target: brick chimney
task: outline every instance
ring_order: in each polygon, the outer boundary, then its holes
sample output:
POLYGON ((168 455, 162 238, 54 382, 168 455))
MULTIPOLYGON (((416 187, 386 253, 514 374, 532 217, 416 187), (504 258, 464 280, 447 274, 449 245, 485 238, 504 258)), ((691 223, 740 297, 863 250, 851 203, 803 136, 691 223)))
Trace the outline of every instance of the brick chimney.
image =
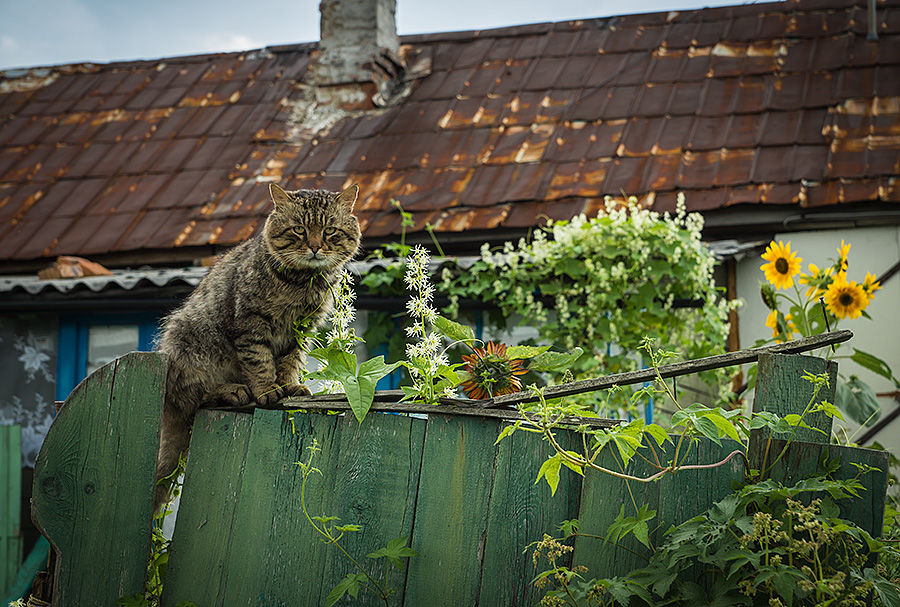
POLYGON ((404 79, 405 64, 399 56, 399 41, 395 22, 396 0, 321 0, 321 31, 318 49, 314 51, 310 68, 311 83, 316 85, 317 104, 340 107, 344 109, 367 109, 388 104, 395 90, 401 87, 404 79))

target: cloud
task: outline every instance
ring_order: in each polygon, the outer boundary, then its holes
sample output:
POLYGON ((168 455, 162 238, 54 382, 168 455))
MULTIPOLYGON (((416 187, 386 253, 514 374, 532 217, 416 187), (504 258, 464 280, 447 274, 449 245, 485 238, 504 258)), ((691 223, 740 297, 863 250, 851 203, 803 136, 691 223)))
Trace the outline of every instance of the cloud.
POLYGON ((203 53, 235 51, 249 50, 263 47, 265 44, 257 41, 244 34, 217 32, 207 34, 199 39, 199 43, 196 47, 198 52, 203 53))

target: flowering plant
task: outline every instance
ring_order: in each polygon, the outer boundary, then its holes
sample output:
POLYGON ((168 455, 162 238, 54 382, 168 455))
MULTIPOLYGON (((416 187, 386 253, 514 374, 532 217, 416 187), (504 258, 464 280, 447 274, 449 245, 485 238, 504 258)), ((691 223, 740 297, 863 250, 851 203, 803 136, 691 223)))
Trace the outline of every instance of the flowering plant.
MULTIPOLYGON (((802 258, 792 251, 790 242, 772 241, 761 258, 766 262, 760 268, 768 282, 760 284, 762 298, 769 311, 765 324, 773 332, 770 341, 780 342, 792 340, 796 334, 806 337, 835 329, 841 320, 863 317, 871 319, 866 309, 881 287, 875 276, 868 271, 860 284, 848 277, 850 244, 842 240, 837 250, 838 256, 830 260, 830 265, 821 267, 809 262, 807 274, 802 271, 802 258)), ((873 390, 855 375, 838 382, 836 397, 836 405, 859 424, 873 423, 878 417, 881 409, 873 390)), ((847 357, 861 366, 891 380, 900 387, 888 365, 874 355, 855 349, 853 355, 847 357)), ((834 358, 834 350, 825 352, 825 357, 834 358)))
MULTIPOLYGON (((728 315, 737 303, 723 300, 712 278, 716 259, 701 240, 702 215, 687 212, 681 197, 675 214, 653 212, 641 207, 634 197, 623 202, 607 198, 604 212, 595 217, 578 216, 569 221, 550 221, 545 229, 536 231, 531 241, 522 240, 516 245, 508 241, 500 251, 484 246, 480 260, 465 271, 445 272, 442 288, 451 297, 471 297, 495 304, 506 318, 518 316, 537 329, 540 340, 569 352, 580 346, 586 353, 571 367, 576 379, 639 369, 643 364, 639 350, 645 336, 660 340, 667 349, 678 351, 684 359, 697 358, 724 351, 728 330, 728 315)), ((725 398, 728 388, 727 371, 708 371, 702 377, 715 393, 713 399, 725 398)), ((623 394, 616 406, 630 406, 623 394)))

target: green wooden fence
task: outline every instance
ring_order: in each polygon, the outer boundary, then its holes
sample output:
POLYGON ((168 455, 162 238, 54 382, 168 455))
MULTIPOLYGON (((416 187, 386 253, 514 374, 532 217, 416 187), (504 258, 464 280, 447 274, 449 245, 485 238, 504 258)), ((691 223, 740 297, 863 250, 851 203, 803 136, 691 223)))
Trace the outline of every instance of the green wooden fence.
MULTIPOLYGON (((314 465, 323 472, 307 481, 307 503, 311 514, 329 514, 363 527, 341 542, 359 560, 396 537, 406 537, 418 553, 394 582, 391 605, 533 605, 541 594, 529 583, 537 572, 523 547, 555 531, 562 520, 580 518, 583 531, 603 535, 623 504, 630 509, 631 499, 625 483, 601 474, 564 474, 555 497, 544 482, 535 484, 538 470, 551 451, 538 435, 521 432, 494 444, 507 421, 489 416, 458 415, 441 406, 425 418, 373 413, 360 426, 351 415, 330 415, 260 410, 249 413, 204 411, 197 417, 162 605, 192 600, 200 607, 250 605, 320 606, 333 586, 351 571, 352 564, 332 547, 320 542, 307 522, 300 506, 301 471, 296 462, 307 457, 307 448, 315 439, 322 449, 314 465)), ((50 431, 36 463, 33 517, 58 552, 54 594, 58 605, 113 605, 118 597, 142 591, 148 552, 154 463, 164 382, 164 360, 157 354, 133 353, 98 371, 74 390, 50 431)), ((718 468, 683 471, 654 483, 630 485, 636 501, 657 510, 664 529, 695 515, 731 491, 731 481, 742 477, 739 457, 718 468)), ((572 559, 589 567, 592 575, 620 575, 639 565, 628 551, 579 537, 572 559)), ((856 512, 843 513, 871 532, 879 532, 887 480, 883 474, 866 476, 867 491, 856 512)), ((802 408, 809 398, 806 388, 780 390, 775 383, 788 381, 775 375, 760 407, 785 408, 779 394, 788 393, 802 408)), ((798 470, 814 467, 821 449, 849 451, 827 445, 797 442, 790 456, 798 470)), ((694 454, 697 463, 717 462, 739 445, 702 442, 694 454)), ((820 359, 786 355, 773 366, 798 365, 814 372, 830 368, 820 359)), ((851 459, 887 468, 887 454, 856 449, 844 454, 851 459)), ((383 604, 374 597, 360 595, 355 605, 383 604)), ((575 433, 560 432, 560 439, 574 447, 575 433)), ((633 462, 632 473, 643 474, 640 461, 633 462)))
POLYGON ((7 590, 15 583, 17 572, 22 560, 22 551, 23 547, 20 527, 21 509, 21 486, 22 460, 21 427, 17 425, 0 426, 0 597, 5 596, 7 590))

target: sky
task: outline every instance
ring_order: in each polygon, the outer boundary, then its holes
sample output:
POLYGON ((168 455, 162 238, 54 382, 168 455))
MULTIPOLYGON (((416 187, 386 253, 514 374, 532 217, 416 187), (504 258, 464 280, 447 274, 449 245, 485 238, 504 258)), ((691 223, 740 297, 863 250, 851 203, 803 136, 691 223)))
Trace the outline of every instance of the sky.
MULTIPOLYGON (((218 0, 214 2, 193 0, 0 0, 0 69, 86 62, 102 63, 124 60, 147 59, 204 53, 248 50, 275 45, 317 41, 319 36, 319 0, 218 0)), ((628 3, 599 0, 397 0, 397 32, 404 34, 486 29, 514 25, 737 4, 743 0, 638 0, 628 3)))

